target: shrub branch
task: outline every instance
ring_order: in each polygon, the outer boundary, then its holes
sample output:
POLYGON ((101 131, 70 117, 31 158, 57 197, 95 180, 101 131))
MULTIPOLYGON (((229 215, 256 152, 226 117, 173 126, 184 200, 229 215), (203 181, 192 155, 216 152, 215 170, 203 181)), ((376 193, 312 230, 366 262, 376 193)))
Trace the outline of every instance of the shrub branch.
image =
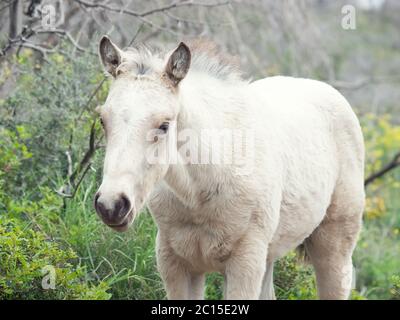
POLYGON ((400 166, 400 152, 398 152, 393 158, 390 162, 385 165, 379 170, 376 172, 372 174, 365 180, 364 185, 365 187, 372 183, 375 180, 383 176, 394 169, 400 166))

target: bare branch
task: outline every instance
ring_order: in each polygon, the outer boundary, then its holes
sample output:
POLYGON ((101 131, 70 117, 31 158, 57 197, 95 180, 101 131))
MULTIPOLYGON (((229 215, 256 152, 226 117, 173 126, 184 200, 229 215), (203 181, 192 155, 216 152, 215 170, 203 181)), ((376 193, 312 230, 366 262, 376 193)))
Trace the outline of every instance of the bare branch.
POLYGON ((16 47, 20 48, 23 47, 29 48, 36 51, 40 53, 44 59, 48 62, 47 58, 47 54, 56 52, 56 48, 49 49, 44 47, 39 44, 36 44, 30 41, 29 40, 30 37, 35 34, 34 32, 30 32, 29 33, 28 28, 24 28, 23 31, 14 38, 10 38, 6 45, 1 49, 0 50, 0 57, 5 56, 7 52, 16 47))
POLYGON ((10 2, 6 4, 2 7, 0 8, 0 12, 6 9, 12 5, 16 0, 11 0, 10 2))
POLYGON ((352 82, 340 81, 331 81, 330 84, 337 89, 342 89, 357 90, 371 83, 371 79, 360 79, 360 80, 352 82))
POLYGON ((68 166, 68 176, 72 176, 72 160, 71 155, 69 150, 65 152, 66 156, 67 156, 68 166))
POLYGON ((33 43, 25 41, 21 41, 23 42, 19 43, 19 47, 23 47, 31 49, 38 52, 42 55, 43 61, 44 59, 47 63, 51 63, 50 62, 47 57, 47 54, 57 52, 56 48, 50 49, 45 48, 33 43))
POLYGON ((369 85, 384 83, 393 82, 399 82, 400 80, 400 76, 373 76, 375 77, 370 77, 350 82, 337 80, 338 81, 328 81, 331 85, 337 89, 340 89, 357 90, 369 85))
POLYGON ((128 47, 132 45, 141 31, 142 31, 144 24, 143 22, 139 27, 138 29, 129 43, 128 42, 128 47))
MULTIPOLYGON (((0 51, 0 57, 5 55, 15 47, 22 48, 26 47, 39 52, 47 62, 47 54, 54 52, 54 50, 46 47, 42 44, 36 43, 27 43, 27 39, 40 34, 54 34, 61 38, 65 38, 78 50, 82 52, 88 52, 93 55, 97 54, 81 46, 77 40, 68 31, 61 28, 55 29, 43 29, 40 25, 33 26, 40 20, 36 19, 32 19, 28 21, 21 32, 21 21, 20 17, 22 8, 21 0, 15 0, 7 4, 13 14, 10 21, 10 33, 9 40, 0 51)), ((213 7, 226 5, 232 2, 229 0, 224 0, 213 2, 198 2, 191 0, 173 1, 169 4, 153 9, 144 12, 140 12, 110 4, 85 0, 74 0, 83 10, 90 9, 100 9, 111 12, 133 16, 142 22, 142 26, 145 24, 156 30, 167 32, 174 35, 180 35, 177 31, 172 28, 157 24, 146 18, 157 13, 166 13, 170 10, 182 7, 189 7, 193 6, 202 7, 213 7)), ((171 17, 170 19, 178 20, 178 17, 171 17)))
POLYGON ((170 4, 163 7, 162 7, 147 11, 148 12, 141 13, 141 16, 147 16, 156 13, 160 12, 164 12, 174 8, 183 7, 195 6, 208 7, 212 7, 223 6, 231 3, 231 1, 227 1, 212 3, 205 3, 197 2, 190 0, 186 1, 184 1, 180 2, 176 1, 170 4))
POLYGON ((147 19, 141 14, 131 10, 114 7, 110 6, 100 3, 94 3, 82 0, 76 0, 74 1, 85 7, 90 8, 98 8, 111 12, 133 16, 135 17, 144 23, 152 27, 153 28, 157 29, 176 35, 177 33, 169 29, 162 26, 157 25, 151 21, 147 19))
POLYGON ((73 0, 76 2, 86 7, 93 8, 100 8, 109 11, 134 16, 138 18, 142 18, 156 13, 162 12, 176 8, 181 7, 197 6, 208 7, 213 7, 226 5, 232 2, 231 1, 227 1, 212 3, 206 3, 196 2, 191 0, 181 1, 174 1, 168 5, 140 13, 129 9, 125 9, 114 7, 101 3, 96 3, 84 0, 73 0))
POLYGON ((87 8, 99 8, 110 12, 114 12, 120 14, 124 14, 136 17, 138 19, 144 23, 156 29, 176 35, 178 35, 178 33, 170 29, 156 24, 150 20, 145 18, 149 16, 158 13, 165 13, 166 11, 181 7, 188 7, 192 6, 203 7, 214 7, 226 5, 231 3, 231 0, 227 0, 220 2, 211 3, 207 3, 197 2, 192 0, 180 1, 175 1, 167 5, 157 8, 153 9, 143 12, 138 12, 130 9, 122 8, 114 6, 107 5, 103 3, 95 3, 90 1, 82 0, 73 0, 77 3, 87 8))
POLYGON ((37 34, 56 34, 69 40, 72 45, 78 50, 82 52, 87 52, 93 55, 97 55, 97 53, 90 51, 86 49, 79 45, 77 41, 72 37, 70 33, 65 30, 59 29, 49 30, 45 30, 41 29, 39 30, 34 30, 34 33, 37 34))
MULTIPOLYGON (((96 141, 96 130, 95 126, 96 124, 96 120, 94 120, 91 127, 89 139, 89 147, 81 160, 78 165, 72 173, 70 170, 71 163, 69 163, 68 167, 68 180, 67 184, 56 191, 60 195, 66 198, 73 198, 83 179, 91 166, 91 161, 97 149, 99 149, 101 145, 100 144, 103 138, 102 134, 96 141), (72 193, 69 192, 72 188, 72 193)), ((71 158, 71 157, 68 151, 66 152, 69 162, 71 158)))
POLYGON ((385 165, 379 170, 376 172, 372 174, 365 180, 364 185, 365 187, 372 183, 375 180, 383 176, 394 169, 400 166, 400 152, 398 152, 393 158, 390 162, 385 165))
POLYGON ((169 18, 177 22, 182 22, 194 25, 205 26, 215 26, 213 27, 227 26, 231 24, 230 22, 225 22, 215 23, 198 20, 192 19, 183 18, 178 16, 173 15, 171 12, 165 11, 167 12, 163 12, 164 15, 169 18))
POLYGON ((74 185, 74 181, 77 175, 81 172, 83 168, 85 168, 93 156, 96 149, 95 137, 96 131, 95 127, 96 123, 96 120, 94 120, 91 127, 89 139, 89 147, 87 151, 85 153, 83 157, 77 167, 69 178, 71 185, 74 185))
POLYGON ((106 80, 106 77, 104 77, 97 86, 92 93, 89 98, 85 105, 83 107, 77 119, 78 122, 82 117, 84 113, 89 107, 91 102, 96 95, 97 93, 102 87, 106 80))

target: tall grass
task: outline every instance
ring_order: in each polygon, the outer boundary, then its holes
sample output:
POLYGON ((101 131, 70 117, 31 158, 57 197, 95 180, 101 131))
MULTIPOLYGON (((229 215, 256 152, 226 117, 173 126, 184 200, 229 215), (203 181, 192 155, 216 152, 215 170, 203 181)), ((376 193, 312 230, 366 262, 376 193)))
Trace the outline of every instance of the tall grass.
POLYGON ((354 254, 354 262, 357 272, 357 287, 362 294, 370 299, 389 299, 392 295, 390 291, 393 275, 400 274, 400 214, 399 210, 400 206, 400 199, 398 190, 389 189, 384 191, 382 196, 385 204, 385 210, 380 217, 371 217, 365 216, 363 227, 359 241, 354 254))
POLYGON ((91 181, 81 187, 73 201, 69 201, 62 215, 62 228, 59 233, 61 239, 73 247, 80 257, 82 261, 88 268, 88 276, 95 279, 106 281, 112 289, 111 293, 114 299, 161 299, 165 297, 161 281, 156 268, 154 248, 156 233, 155 225, 148 211, 144 210, 136 220, 127 233, 116 233, 102 223, 95 213, 92 204, 92 197, 96 190, 95 182, 91 181))

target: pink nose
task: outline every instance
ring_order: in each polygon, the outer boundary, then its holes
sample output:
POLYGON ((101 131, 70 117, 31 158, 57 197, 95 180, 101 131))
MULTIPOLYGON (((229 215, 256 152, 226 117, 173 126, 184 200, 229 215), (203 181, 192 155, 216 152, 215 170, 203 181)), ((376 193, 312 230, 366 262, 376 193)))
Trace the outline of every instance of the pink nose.
POLYGON ((102 198, 100 193, 95 194, 94 204, 95 208, 100 217, 102 218, 103 222, 110 226, 116 226, 122 224, 130 210, 131 204, 129 200, 126 195, 122 194, 114 201, 111 203, 106 204, 105 200, 102 198))

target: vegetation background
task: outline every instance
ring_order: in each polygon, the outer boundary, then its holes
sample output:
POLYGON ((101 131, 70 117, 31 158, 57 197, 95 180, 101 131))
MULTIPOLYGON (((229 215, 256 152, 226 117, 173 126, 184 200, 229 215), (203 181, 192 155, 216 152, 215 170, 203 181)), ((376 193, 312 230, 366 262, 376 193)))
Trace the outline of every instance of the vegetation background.
MULTIPOLYGON (((107 34, 122 47, 143 42, 162 49, 174 47, 180 40, 199 36, 209 38, 239 59, 245 72, 253 79, 279 74, 320 79, 333 85, 347 97, 360 118, 366 141, 366 171, 367 205, 364 217, 364 227, 353 258, 358 278, 352 299, 400 299, 400 168, 400 89, 400 2, 393 0, 349 0, 345 1, 309 0, 262 1, 208 0, 111 0, 1 0, 0 5, 0 299, 165 299, 165 292, 156 269, 154 247, 156 228, 150 214, 145 209, 128 233, 118 235, 102 224, 94 212, 91 201, 100 181, 103 152, 103 136, 94 108, 106 98, 108 84, 97 57, 97 44, 101 35, 107 34), (341 21, 355 8, 355 29, 344 29, 341 21), (55 276, 54 288, 48 276, 55 276)), ((310 267, 299 262, 297 254, 293 252, 278 262, 275 274, 275 287, 279 299, 316 299, 314 275, 310 267)), ((211 273, 207 279, 206 297, 210 299, 221 298, 221 276, 211 273)))

